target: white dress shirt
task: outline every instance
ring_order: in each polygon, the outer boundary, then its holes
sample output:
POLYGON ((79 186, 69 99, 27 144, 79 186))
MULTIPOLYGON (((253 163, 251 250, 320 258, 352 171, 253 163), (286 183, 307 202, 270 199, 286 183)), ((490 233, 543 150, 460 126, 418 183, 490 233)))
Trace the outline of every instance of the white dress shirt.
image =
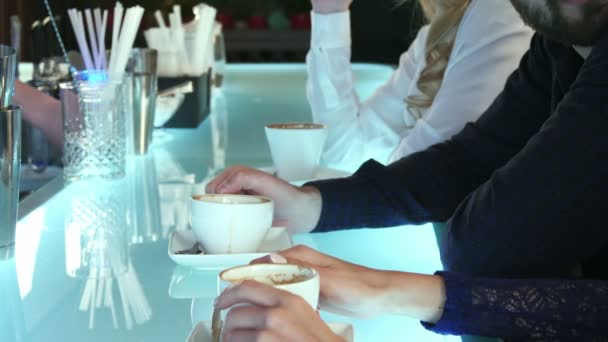
POLYGON ((350 13, 346 12, 324 15, 313 13, 311 48, 307 56, 308 74, 307 95, 312 108, 314 121, 328 126, 329 134, 323 157, 327 165, 353 171, 364 162, 372 158, 386 164, 445 140, 461 130, 466 123, 477 119, 501 91, 509 74, 516 69, 521 58, 528 47, 533 31, 525 25, 509 2, 504 0, 472 0, 460 24, 441 88, 435 98, 432 106, 416 114, 409 111, 405 99, 410 96, 421 95, 416 83, 421 72, 426 66, 424 54, 428 31, 428 25, 422 28, 408 50, 400 58, 399 66, 389 80, 368 99, 361 102, 354 89, 354 78, 350 63, 351 48, 350 13))

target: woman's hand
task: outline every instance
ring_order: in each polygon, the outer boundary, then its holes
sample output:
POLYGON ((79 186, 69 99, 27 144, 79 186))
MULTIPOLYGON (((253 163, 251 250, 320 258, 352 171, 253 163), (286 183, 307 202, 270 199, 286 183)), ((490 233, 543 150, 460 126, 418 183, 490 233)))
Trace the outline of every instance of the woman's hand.
POLYGON ((353 0, 312 0, 313 11, 317 13, 323 14, 327 14, 348 11, 351 4, 353 0))
POLYGON ((217 299, 216 308, 224 310, 230 308, 222 328, 222 341, 321 341, 326 342, 341 341, 340 337, 334 334, 322 320, 316 311, 302 298, 280 289, 253 281, 247 281, 225 290, 217 299))
POLYGON ((321 282, 320 305, 321 309, 345 315, 359 317, 369 317, 384 313, 387 308, 383 305, 384 290, 388 288, 389 282, 389 272, 384 272, 349 263, 321 253, 307 247, 299 245, 279 253, 274 253, 266 257, 252 261, 255 263, 286 263, 300 265, 314 268, 319 274, 321 282))
POLYGON ((437 322, 443 313, 443 307, 445 300, 445 291, 443 278, 436 276, 399 272, 377 270, 346 262, 342 260, 326 255, 304 246, 297 246, 279 253, 274 253, 262 258, 253 261, 252 263, 286 263, 300 265, 314 268, 320 274, 320 305, 322 309, 345 315, 357 317, 371 317, 382 314, 392 314, 403 315, 431 323, 437 322))
POLYGON ((296 187, 280 179, 262 171, 242 166, 230 167, 208 184, 206 188, 206 193, 223 194, 247 194, 268 197, 274 201, 275 226, 283 226, 289 228, 292 233, 304 233, 312 231, 316 226, 321 213, 321 196, 318 190, 312 187, 296 187))

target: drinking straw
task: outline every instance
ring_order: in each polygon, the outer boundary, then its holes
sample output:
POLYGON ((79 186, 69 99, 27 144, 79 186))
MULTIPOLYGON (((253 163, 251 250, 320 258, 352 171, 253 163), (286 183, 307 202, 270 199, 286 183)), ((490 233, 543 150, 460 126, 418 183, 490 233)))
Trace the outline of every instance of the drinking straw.
POLYGON ((85 66, 88 70, 92 70, 94 68, 89 51, 85 36, 84 30, 84 26, 81 20, 76 9, 69 9, 68 13, 77 41, 80 50, 85 66))
POLYGON ((131 289, 130 293, 131 293, 130 299, 134 310, 136 322, 137 324, 141 324, 150 319, 151 317, 151 310, 148 303, 144 293, 143 289, 131 262, 129 264, 129 271, 126 275, 129 284, 131 289))
POLYGON ((183 72, 186 73, 191 69, 191 64, 188 57, 186 50, 185 39, 185 35, 183 25, 183 21, 181 9, 181 5, 174 5, 173 8, 174 17, 176 22, 177 34, 178 32, 179 55, 178 55, 181 60, 180 66, 182 65, 183 72))
MULTIPOLYGON (((87 25, 91 47, 91 52, 92 52, 95 66, 96 70, 100 68, 99 61, 99 56, 98 45, 94 27, 95 28, 90 9, 86 9, 85 14, 87 25)), ((80 11, 78 15, 83 15, 80 11)))
POLYGON ((156 10, 154 14, 156 21, 160 28, 165 29, 167 28, 166 24, 163 17, 162 18, 162 14, 160 10, 156 10))
POLYGON ((90 296, 92 292, 92 277, 89 277, 86 282, 82 297, 81 298, 80 306, 79 307, 80 311, 84 311, 88 310, 90 302, 90 296))
POLYGON ((148 46, 149 47, 153 49, 158 49, 157 43, 155 39, 156 33, 155 35, 156 28, 152 28, 145 31, 144 32, 144 37, 148 46))
POLYGON ((171 31, 171 38, 174 43, 175 41, 175 47, 177 51, 177 55, 179 59, 178 62, 178 68, 182 70, 186 67, 182 58, 182 43, 183 39, 180 34, 178 26, 179 26, 178 17, 177 19, 176 13, 169 13, 169 19, 171 31))
POLYGON ((99 64, 98 69, 103 70, 102 64, 102 60, 101 59, 103 55, 101 47, 102 21, 101 11, 99 8, 95 8, 93 11, 94 26, 95 32, 97 39, 97 47, 96 45, 97 53, 97 57, 99 64))
POLYGON ((103 291, 105 287, 103 283, 103 280, 100 276, 98 281, 100 286, 99 285, 99 290, 95 299, 96 303, 95 304, 95 308, 99 308, 102 306, 103 302, 103 291))
POLYGON ((160 30, 159 31, 159 35, 163 41, 162 43, 165 47, 170 44, 171 40, 169 34, 169 29, 168 29, 161 12, 157 10, 154 15, 158 25, 159 25, 160 30))
POLYGON ((98 280, 94 279, 94 284, 90 303, 89 310, 89 329, 93 329, 94 327, 95 311, 95 307, 94 303, 96 295, 97 289, 97 281, 98 280))
POLYGON ((111 303, 111 297, 112 285, 111 281, 112 277, 111 276, 105 279, 105 295, 103 301, 104 308, 105 307, 110 307, 111 303))
POLYGON ((123 7, 121 3, 117 2, 115 6, 114 13, 113 21, 112 36, 112 43, 111 47, 112 49, 111 53, 109 69, 113 71, 113 63, 115 63, 115 49, 117 49, 118 39, 121 30, 121 26, 123 17, 123 7))
POLYGON ((94 68, 94 59, 93 59, 91 54, 92 50, 89 47, 86 36, 86 29, 84 25, 84 21, 83 19, 82 12, 78 11, 74 13, 78 21, 78 24, 80 29, 82 41, 83 41, 87 49, 86 53, 87 53, 90 62, 93 68, 89 70, 95 69, 94 68))
POLYGON ((110 75, 121 77, 125 70, 129 55, 136 37, 137 32, 144 12, 143 8, 139 6, 135 6, 128 9, 126 13, 123 25, 118 39, 117 48, 113 47, 114 50, 111 58, 110 75))
POLYGON ((209 55, 208 51, 212 46, 213 27, 217 10, 210 6, 203 4, 199 4, 193 9, 199 16, 195 26, 195 42, 191 58, 193 67, 193 72, 197 75, 203 74, 211 64, 208 55, 209 55))
POLYGON ((103 13, 102 24, 101 28, 100 47, 100 53, 102 69, 107 69, 107 59, 106 54, 105 39, 107 27, 108 11, 104 9, 103 13))
POLYGON ((102 21, 101 11, 99 8, 95 8, 93 11, 93 16, 95 27, 95 31, 97 35, 98 39, 100 37, 100 33, 102 21))
POLYGON ((98 53, 99 69, 104 70, 107 68, 106 63, 105 34, 106 32, 107 18, 107 10, 103 10, 103 17, 101 10, 97 7, 94 11, 95 27, 98 40, 98 47, 97 49, 98 53))
POLYGON ((130 310, 128 305, 125 291, 124 276, 125 275, 120 275, 119 277, 118 275, 118 280, 119 286, 118 286, 121 297, 122 305, 125 317, 125 324, 128 330, 131 330, 133 326, 133 323, 130 310))
POLYGON ((175 5, 173 5, 173 12, 178 20, 178 22, 181 28, 182 21, 181 6, 177 4, 175 5))
POLYGON ((207 6, 206 16, 207 34, 206 39, 207 37, 207 46, 206 44, 207 51, 204 55, 206 59, 204 66, 204 72, 208 70, 211 66, 214 46, 215 36, 215 23, 216 23, 215 19, 217 14, 217 10, 213 7, 207 6))
POLYGON ((109 305, 111 312, 113 323, 115 329, 118 329, 118 324, 115 306, 114 304, 113 291, 113 278, 109 278, 111 279, 108 279, 109 297, 108 295, 109 305))

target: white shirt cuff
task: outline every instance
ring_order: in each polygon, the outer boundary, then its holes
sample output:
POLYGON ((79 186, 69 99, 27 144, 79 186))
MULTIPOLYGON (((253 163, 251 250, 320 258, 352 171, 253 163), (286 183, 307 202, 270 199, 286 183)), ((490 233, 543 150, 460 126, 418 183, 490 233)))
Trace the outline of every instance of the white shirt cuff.
POLYGON ((329 14, 319 14, 311 11, 312 24, 311 43, 311 47, 318 48, 323 48, 327 49, 332 48, 338 48, 349 47, 351 44, 351 36, 350 13, 349 11, 329 14))

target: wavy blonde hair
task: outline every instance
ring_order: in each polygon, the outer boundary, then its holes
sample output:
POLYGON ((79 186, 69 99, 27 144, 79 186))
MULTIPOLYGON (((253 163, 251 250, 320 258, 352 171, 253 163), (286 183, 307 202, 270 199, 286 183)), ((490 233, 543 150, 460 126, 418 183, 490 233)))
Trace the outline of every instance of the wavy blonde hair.
MULTIPOLYGON (((431 106, 442 85, 444 76, 454 44, 460 23, 471 1, 472 0, 418 0, 429 25, 425 51, 426 66, 421 73, 417 82, 417 85, 422 94, 421 96, 409 96, 405 100, 409 108, 420 118, 422 110, 431 106)), ((409 0, 402 0, 401 3, 409 0)))

